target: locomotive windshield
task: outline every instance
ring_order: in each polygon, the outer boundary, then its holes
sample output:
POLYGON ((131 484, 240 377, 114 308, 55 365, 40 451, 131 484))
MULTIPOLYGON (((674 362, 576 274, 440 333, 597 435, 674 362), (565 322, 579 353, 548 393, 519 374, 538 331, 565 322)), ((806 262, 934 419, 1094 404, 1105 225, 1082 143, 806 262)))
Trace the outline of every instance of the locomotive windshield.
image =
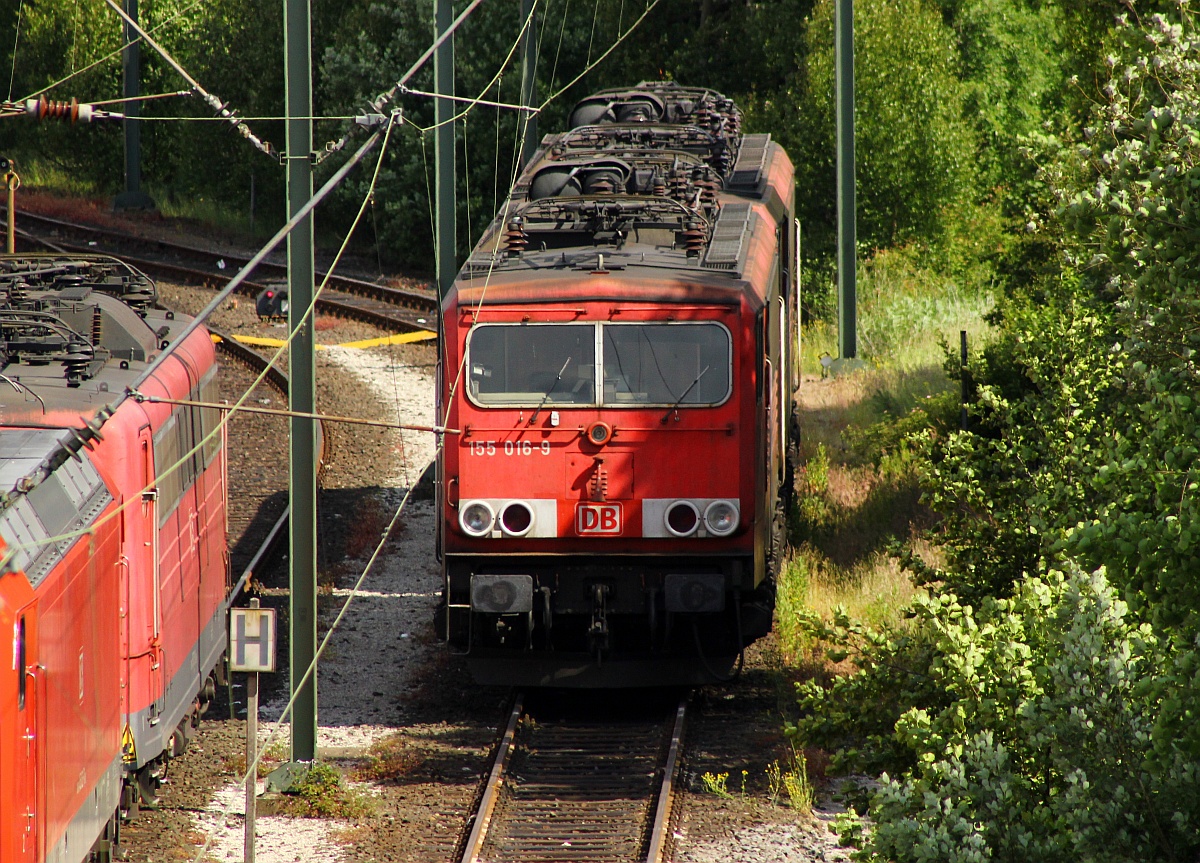
POLYGON ((573 405, 594 405, 595 331, 593 324, 535 325, 482 325, 472 331, 469 344, 468 363, 471 397, 481 405, 496 406, 536 405, 545 400, 546 404, 573 405))
POLYGON ((728 330, 718 323, 605 323, 589 324, 485 324, 474 327, 468 341, 469 396, 481 406, 535 406, 542 404, 590 406, 710 406, 725 402, 731 391, 731 340, 728 330), (596 355, 597 343, 600 347, 599 363, 596 355))

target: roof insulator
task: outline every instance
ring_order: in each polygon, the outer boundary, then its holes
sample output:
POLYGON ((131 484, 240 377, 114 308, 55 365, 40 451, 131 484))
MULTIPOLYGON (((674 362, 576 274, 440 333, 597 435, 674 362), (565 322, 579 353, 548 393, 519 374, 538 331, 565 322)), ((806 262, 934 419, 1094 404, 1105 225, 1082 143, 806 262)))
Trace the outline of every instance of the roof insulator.
POLYGON ((505 251, 508 257, 512 258, 519 257, 528 246, 530 236, 523 229, 523 218, 515 215, 508 223, 508 229, 505 234, 504 240, 505 244, 505 251))

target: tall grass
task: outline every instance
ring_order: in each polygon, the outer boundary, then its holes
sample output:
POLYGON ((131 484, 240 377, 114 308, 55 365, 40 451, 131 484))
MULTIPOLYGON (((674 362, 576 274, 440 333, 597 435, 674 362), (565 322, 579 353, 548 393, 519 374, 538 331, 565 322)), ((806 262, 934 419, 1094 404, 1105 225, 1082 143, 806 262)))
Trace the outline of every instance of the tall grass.
POLYGON ((957 348, 960 330, 967 330, 971 351, 977 351, 989 335, 983 316, 992 304, 989 286, 962 282, 928 268, 904 249, 881 252, 860 266, 858 289, 858 356, 865 362, 860 369, 822 378, 821 354, 837 355, 837 325, 817 320, 802 333, 805 379, 801 392, 802 464, 797 477, 797 502, 790 527, 793 550, 778 584, 776 627, 783 659, 796 665, 806 663, 818 647, 805 634, 801 619, 814 613, 828 620, 839 605, 863 623, 880 626, 897 623, 916 590, 887 548, 895 540, 933 563, 937 555, 919 535, 933 520, 920 504, 917 459, 903 442, 903 430, 955 413, 957 383, 947 378, 944 368, 948 346, 957 348))
POLYGON ((17 167, 23 186, 27 189, 37 189, 65 196, 87 198, 103 195, 102 190, 89 180, 48 160, 42 159, 33 159, 19 163, 17 167))
MULTIPOLYGON (((992 304, 989 286, 970 283, 924 267, 916 256, 904 250, 886 250, 859 265, 857 285, 857 337, 858 355, 871 369, 899 373, 941 366, 945 344, 957 345, 960 330, 967 330, 971 341, 975 341, 987 331, 982 316, 992 304)), ((820 356, 838 354, 837 322, 815 321, 805 328, 803 336, 804 372, 821 374, 820 356)))

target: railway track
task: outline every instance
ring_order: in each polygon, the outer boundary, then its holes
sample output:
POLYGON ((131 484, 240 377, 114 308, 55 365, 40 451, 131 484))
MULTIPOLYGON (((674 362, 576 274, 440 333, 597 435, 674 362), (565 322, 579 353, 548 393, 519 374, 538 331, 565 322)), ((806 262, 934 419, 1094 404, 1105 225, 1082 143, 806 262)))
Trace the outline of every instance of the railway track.
MULTIPOLYGON (((271 434, 274 426, 282 427, 286 421, 243 413, 229 433, 230 462, 246 469, 230 472, 229 531, 228 543, 231 553, 231 567, 235 578, 233 594, 238 594, 250 579, 261 572, 279 550, 279 543, 286 538, 290 510, 286 502, 288 452, 286 434, 271 434)), ((242 393, 268 363, 262 356, 223 333, 209 327, 217 340, 217 349, 233 362, 226 364, 221 377, 222 397, 231 401, 242 393)), ((272 366, 255 394, 270 391, 286 402, 288 391, 288 376, 272 366)), ((318 420, 318 479, 330 461, 330 439, 318 420)))
POLYGON ((568 715, 555 715, 556 707, 527 706, 527 697, 518 694, 460 859, 464 863, 567 863, 634 863, 661 863, 672 831, 672 815, 687 709, 686 696, 676 705, 649 706, 635 715, 611 715, 608 707, 573 708, 568 715))
MULTIPOLYGON (((224 282, 250 259, 230 253, 201 249, 194 246, 137 236, 114 229, 82 224, 28 213, 19 213, 21 227, 16 234, 25 240, 63 253, 106 254, 121 258, 146 273, 197 284, 224 282)), ((395 287, 348 276, 332 274, 316 306, 318 312, 361 320, 387 328, 407 332, 432 329, 436 310, 436 296, 430 291, 395 287)), ((239 293, 253 296, 270 287, 286 281, 286 264, 264 261, 257 266, 254 280, 248 279, 239 287, 239 293)), ((318 281, 327 274, 318 272, 318 281)))

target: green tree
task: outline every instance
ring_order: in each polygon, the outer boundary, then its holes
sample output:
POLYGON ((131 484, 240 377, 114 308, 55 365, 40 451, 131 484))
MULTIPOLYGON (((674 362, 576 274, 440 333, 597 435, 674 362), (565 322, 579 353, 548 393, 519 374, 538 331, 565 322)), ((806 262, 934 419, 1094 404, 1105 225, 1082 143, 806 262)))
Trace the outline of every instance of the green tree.
MULTIPOLYGON (((855 38, 858 234, 861 245, 870 249, 909 243, 937 246, 954 233, 955 216, 976 194, 974 170, 975 136, 963 113, 967 91, 957 76, 959 63, 953 35, 935 8, 923 0, 866 0, 855 4, 855 38)), ((775 122, 783 137, 796 142, 794 149, 802 215, 809 240, 809 254, 818 258, 829 256, 836 229, 834 6, 832 0, 817 3, 805 33, 805 65, 797 74, 795 111, 780 110, 775 122)))

